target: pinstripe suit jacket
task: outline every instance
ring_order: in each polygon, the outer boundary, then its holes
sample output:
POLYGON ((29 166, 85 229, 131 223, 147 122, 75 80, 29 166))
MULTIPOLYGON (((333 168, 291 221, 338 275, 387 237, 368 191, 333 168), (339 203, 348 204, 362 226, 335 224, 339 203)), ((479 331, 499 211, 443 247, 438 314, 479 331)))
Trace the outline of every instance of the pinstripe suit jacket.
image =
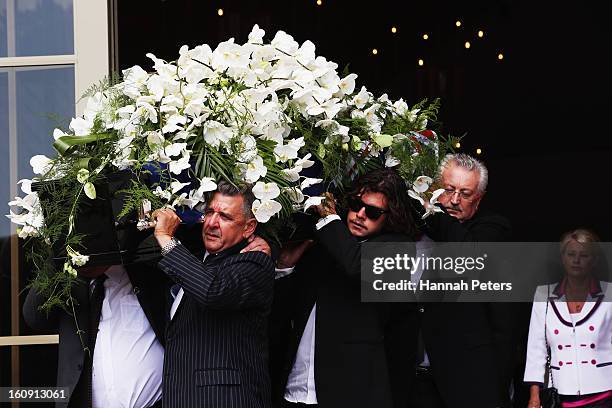
POLYGON ((272 300, 274 276, 274 265, 272 259, 262 252, 238 253, 247 243, 243 242, 216 255, 209 255, 204 263, 181 245, 176 246, 159 264, 160 268, 168 274, 185 292, 180 305, 167 329, 164 374, 163 407, 168 408, 204 407, 209 408, 265 408, 270 406, 270 383, 268 369, 268 353, 267 322, 272 300))

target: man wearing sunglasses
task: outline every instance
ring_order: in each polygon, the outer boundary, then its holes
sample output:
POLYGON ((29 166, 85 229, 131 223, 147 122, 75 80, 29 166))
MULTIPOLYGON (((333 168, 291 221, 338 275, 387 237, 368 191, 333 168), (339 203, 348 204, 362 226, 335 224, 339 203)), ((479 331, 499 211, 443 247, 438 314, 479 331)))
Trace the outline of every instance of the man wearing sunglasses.
MULTIPOLYGON (((407 407, 408 385, 412 375, 410 368, 414 365, 416 307, 408 304, 374 303, 361 303, 360 286, 360 243, 367 241, 403 242, 412 240, 415 228, 410 212, 405 183, 394 170, 385 169, 374 171, 361 177, 348 198, 348 213, 344 222, 337 213, 334 200, 330 196, 316 209, 321 217, 316 226, 315 243, 298 243, 282 250, 278 264, 288 276, 277 279, 273 309, 273 322, 288 321, 284 363, 277 381, 277 406, 284 407, 317 406, 325 408, 348 407, 407 407)), ((276 345, 284 342, 273 340, 276 345)))
MULTIPOLYGON (((419 306, 420 323, 427 359, 418 362, 417 374, 414 391, 411 397, 411 408, 461 408, 465 407, 484 408, 508 406, 510 382, 515 352, 516 309, 509 304, 497 303, 426 303, 419 306)), ((488 171, 482 162, 466 154, 446 155, 439 169, 439 181, 445 190, 438 200, 445 211, 426 218, 426 234, 436 242, 493 242, 510 240, 511 228, 506 218, 485 210, 478 209, 487 187, 488 171)))

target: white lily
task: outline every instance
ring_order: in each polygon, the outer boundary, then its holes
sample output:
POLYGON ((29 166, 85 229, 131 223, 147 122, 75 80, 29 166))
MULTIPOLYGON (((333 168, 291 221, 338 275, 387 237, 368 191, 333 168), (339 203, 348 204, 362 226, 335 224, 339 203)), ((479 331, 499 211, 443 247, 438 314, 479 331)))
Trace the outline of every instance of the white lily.
POLYGON ((32 184, 32 180, 28 179, 22 179, 17 182, 17 184, 21 186, 20 187, 23 193, 27 194, 25 195, 31 194, 33 193, 31 188, 32 184))
POLYGON ((148 102, 140 101, 142 102, 137 102, 136 109, 132 115, 130 119, 132 121, 136 121, 142 123, 149 121, 154 124, 158 122, 158 114, 156 108, 148 102))
POLYGON ((211 120, 205 123, 203 127, 203 131, 204 139, 207 143, 214 147, 219 147, 221 143, 227 143, 231 138, 233 133, 232 129, 219 122, 211 120))

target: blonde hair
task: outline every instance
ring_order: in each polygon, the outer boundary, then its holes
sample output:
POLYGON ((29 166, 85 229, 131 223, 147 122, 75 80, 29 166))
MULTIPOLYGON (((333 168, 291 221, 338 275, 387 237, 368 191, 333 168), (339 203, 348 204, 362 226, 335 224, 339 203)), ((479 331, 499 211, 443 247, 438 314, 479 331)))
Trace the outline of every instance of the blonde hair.
POLYGON ((577 229, 570 231, 563 234, 560 240, 560 252, 563 254, 569 242, 573 240, 588 247, 597 255, 599 254, 599 245, 600 239, 596 233, 590 230, 586 229, 577 229))

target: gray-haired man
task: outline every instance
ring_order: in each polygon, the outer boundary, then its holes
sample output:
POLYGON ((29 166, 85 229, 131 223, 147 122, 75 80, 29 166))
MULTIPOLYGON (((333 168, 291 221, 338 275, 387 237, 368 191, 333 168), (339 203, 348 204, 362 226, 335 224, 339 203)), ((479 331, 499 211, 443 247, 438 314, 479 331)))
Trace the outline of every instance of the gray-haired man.
MULTIPOLYGON (((421 326, 425 348, 430 361, 417 369, 417 385, 412 400, 412 407, 492 407, 508 405, 510 380, 512 374, 515 340, 515 314, 511 305, 500 303, 427 303, 420 306, 421 326)), ((506 218, 479 208, 488 183, 488 171, 482 162, 466 154, 452 154, 445 157, 439 169, 439 181, 445 190, 439 199, 445 211, 426 218, 426 234, 436 242, 493 242, 510 240, 511 228, 506 218)))

